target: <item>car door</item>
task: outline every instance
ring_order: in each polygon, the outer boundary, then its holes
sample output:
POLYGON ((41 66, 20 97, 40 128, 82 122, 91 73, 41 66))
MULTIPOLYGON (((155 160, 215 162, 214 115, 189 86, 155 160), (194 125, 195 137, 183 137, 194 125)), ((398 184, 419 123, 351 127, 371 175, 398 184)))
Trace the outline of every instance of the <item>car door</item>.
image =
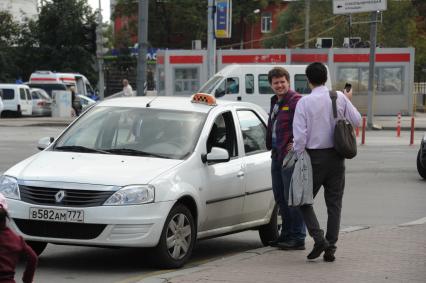
POLYGON ((245 198, 243 208, 243 221, 246 222, 262 219, 267 215, 268 211, 272 209, 274 205, 270 166, 270 151, 267 150, 265 141, 266 133, 266 125, 260 117, 254 110, 248 109, 238 109, 237 114, 239 127, 238 132, 242 137, 244 153, 243 161, 245 172, 245 198))
POLYGON ((240 223, 244 199, 244 171, 241 157, 239 157, 234 118, 231 111, 225 111, 216 116, 210 126, 210 133, 206 143, 207 153, 214 147, 218 147, 226 149, 229 153, 230 157, 230 161, 224 162, 207 164, 205 168, 205 178, 206 190, 205 194, 206 204, 206 219, 202 229, 203 231, 231 226, 240 223))

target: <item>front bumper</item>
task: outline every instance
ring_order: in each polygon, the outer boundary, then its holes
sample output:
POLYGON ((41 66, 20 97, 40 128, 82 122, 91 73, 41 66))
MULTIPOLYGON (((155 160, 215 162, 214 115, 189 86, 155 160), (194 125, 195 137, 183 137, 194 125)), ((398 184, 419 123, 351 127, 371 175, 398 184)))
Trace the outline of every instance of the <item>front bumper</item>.
POLYGON ((10 227, 27 240, 37 241, 61 244, 128 247, 152 247, 157 245, 167 216, 174 203, 172 201, 128 206, 108 206, 86 207, 59 207, 62 209, 83 210, 84 214, 84 223, 73 223, 33 220, 29 219, 30 211, 30 207, 43 208, 47 209, 52 208, 59 208, 54 206, 38 205, 31 204, 16 200, 8 199, 10 209, 9 213, 11 217, 10 227))

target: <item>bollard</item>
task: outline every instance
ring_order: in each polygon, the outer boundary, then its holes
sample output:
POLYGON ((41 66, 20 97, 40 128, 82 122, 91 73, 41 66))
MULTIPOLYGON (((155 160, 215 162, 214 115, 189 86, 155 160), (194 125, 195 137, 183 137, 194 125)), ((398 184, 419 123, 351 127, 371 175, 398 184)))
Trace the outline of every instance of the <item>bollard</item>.
POLYGON ((397 137, 400 137, 401 125, 401 113, 398 113, 397 120, 397 124, 396 129, 397 133, 397 137))
POLYGON ((411 121, 411 127, 410 142, 410 146, 413 145, 414 141, 414 122, 415 122, 414 120, 414 116, 412 116, 411 121))
POLYGON ((356 137, 359 137, 359 127, 356 127, 355 131, 356 129, 356 137))
POLYGON ((366 123, 366 118, 364 115, 362 118, 362 139, 361 144, 364 145, 365 143, 365 139, 366 123))

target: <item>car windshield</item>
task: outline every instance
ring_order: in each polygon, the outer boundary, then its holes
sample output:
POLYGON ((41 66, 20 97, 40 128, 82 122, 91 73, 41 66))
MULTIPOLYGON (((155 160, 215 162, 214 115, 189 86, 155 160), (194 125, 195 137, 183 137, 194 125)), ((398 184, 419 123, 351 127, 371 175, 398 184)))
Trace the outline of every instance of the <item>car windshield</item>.
POLYGON ((203 93, 212 93, 213 89, 217 86, 217 83, 223 79, 223 76, 214 76, 203 85, 198 92, 203 93))
POLYGON ((78 120, 58 139, 53 150, 58 151, 68 151, 105 154, 116 154, 136 156, 148 156, 164 158, 183 159, 190 155, 193 151, 197 142, 206 117, 205 113, 168 110, 163 110, 148 108, 108 107, 98 107, 92 109, 78 120))

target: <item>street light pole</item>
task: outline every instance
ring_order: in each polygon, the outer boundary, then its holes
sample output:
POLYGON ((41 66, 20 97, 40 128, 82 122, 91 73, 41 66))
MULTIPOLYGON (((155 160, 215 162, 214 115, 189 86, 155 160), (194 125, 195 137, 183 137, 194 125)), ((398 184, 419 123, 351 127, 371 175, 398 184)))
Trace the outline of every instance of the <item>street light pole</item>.
POLYGON ((208 16, 207 20, 208 24, 207 39, 207 60, 208 64, 207 66, 208 78, 212 77, 215 73, 215 69, 216 69, 215 65, 216 49, 216 39, 214 33, 214 17, 215 1, 213 0, 208 0, 208 16))
POLYGON ((139 15, 138 28, 138 51, 137 74, 137 96, 143 96, 145 95, 144 91, 144 87, 146 79, 146 59, 148 35, 148 16, 149 0, 139 0, 138 17, 139 15))
POLYGON ((99 0, 98 24, 96 30, 96 37, 97 49, 96 53, 98 62, 98 72, 99 78, 98 82, 99 90, 99 99, 102 100, 104 99, 104 85, 103 58, 103 37, 102 30, 103 32, 102 25, 102 17, 101 0, 99 0))

